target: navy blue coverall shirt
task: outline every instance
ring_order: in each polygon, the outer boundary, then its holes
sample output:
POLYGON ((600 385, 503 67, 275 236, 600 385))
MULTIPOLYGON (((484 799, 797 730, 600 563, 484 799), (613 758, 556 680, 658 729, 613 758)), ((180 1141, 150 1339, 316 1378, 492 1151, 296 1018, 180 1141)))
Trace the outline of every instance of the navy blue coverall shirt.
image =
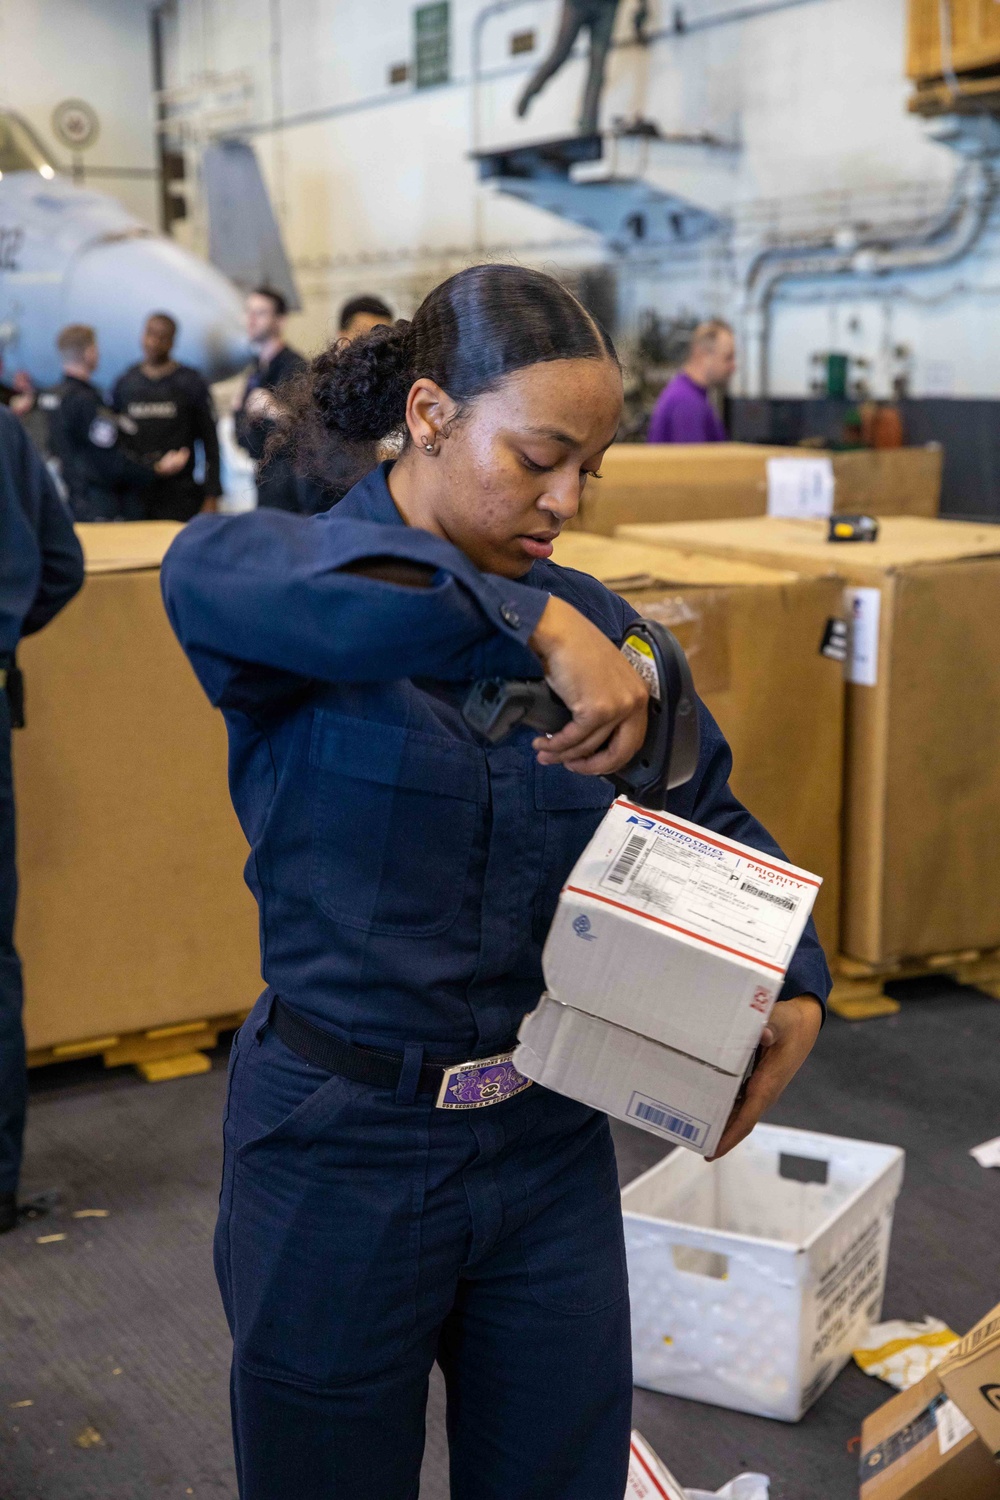
MULTIPOLYGON (((635 611, 589 576, 540 562, 519 582, 483 575, 451 544, 404 524, 389 493, 386 464, 357 484, 333 512, 304 520, 273 512, 195 520, 173 543, 162 569, 167 612, 208 695, 227 717, 233 801, 252 849, 245 873, 259 904, 264 995, 235 1041, 216 1263, 234 1341, 233 1414, 243 1500, 406 1499, 417 1494, 428 1371, 437 1358, 448 1383, 452 1500, 621 1500, 626 1478, 631 1391, 626 1277, 613 1149, 605 1116, 536 1086, 494 1108, 448 1113, 415 1090, 421 1057, 456 1061, 506 1050, 543 988, 540 953, 561 886, 614 795, 608 781, 536 764, 529 730, 488 748, 464 725, 459 707, 472 678, 541 675, 528 641, 551 593, 563 597, 617 642, 635 611), (343 1040, 393 1051, 406 1060, 396 1093, 325 1074, 286 1049, 268 1024, 274 997, 343 1040), (432 586, 411 589, 350 571, 379 557, 433 567, 432 586)), ((669 798, 670 810, 775 854, 777 846, 727 789, 730 752, 705 708, 697 776, 669 798)), ((783 994, 827 995, 827 968, 811 926, 792 961, 783 994)))
MULTIPOLYGON (((9 672, 19 639, 44 627, 75 594, 83 582, 83 556, 69 516, 42 461, 16 417, 0 407, 0 671, 9 672)), ((15 1193, 19 1176, 27 1091, 23 1029, 21 965, 13 943, 17 890, 14 799, 11 759, 11 702, 6 691, 0 693, 0 1195, 15 1193)))

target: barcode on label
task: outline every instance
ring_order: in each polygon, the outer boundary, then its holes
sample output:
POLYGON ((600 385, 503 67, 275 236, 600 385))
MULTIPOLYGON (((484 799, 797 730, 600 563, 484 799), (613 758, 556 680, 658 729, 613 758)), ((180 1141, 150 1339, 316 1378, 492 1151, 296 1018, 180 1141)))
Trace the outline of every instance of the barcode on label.
POLYGON ((646 836, 634 834, 628 840, 618 859, 606 878, 606 883, 616 885, 623 885, 632 871, 635 864, 647 842, 646 836))
POLYGON ((692 1120, 651 1099, 634 1094, 627 1110, 628 1115, 689 1144, 699 1144, 704 1135, 706 1127, 703 1122, 692 1120))
POLYGON ((760 887, 750 881, 742 881, 740 889, 764 899, 791 912, 797 910, 798 902, 795 898, 787 897, 760 887))

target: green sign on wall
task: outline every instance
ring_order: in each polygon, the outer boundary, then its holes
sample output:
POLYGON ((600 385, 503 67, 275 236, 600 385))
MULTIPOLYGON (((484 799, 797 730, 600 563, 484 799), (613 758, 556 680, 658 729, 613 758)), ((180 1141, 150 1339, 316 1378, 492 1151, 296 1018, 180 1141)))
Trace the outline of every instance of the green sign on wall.
POLYGON ((415 82, 417 89, 448 82, 450 74, 450 22, 448 0, 439 0, 439 2, 416 7, 414 14, 415 60, 415 82))

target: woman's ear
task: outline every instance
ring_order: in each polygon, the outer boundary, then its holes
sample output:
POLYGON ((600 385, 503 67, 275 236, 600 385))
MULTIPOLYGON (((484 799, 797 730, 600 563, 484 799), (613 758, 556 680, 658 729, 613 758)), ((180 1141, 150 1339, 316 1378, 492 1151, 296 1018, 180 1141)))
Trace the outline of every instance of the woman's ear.
POLYGON ((414 445, 432 456, 439 451, 440 442, 448 436, 449 428, 457 410, 455 402, 437 383, 426 377, 421 377, 412 385, 407 399, 406 424, 414 445))

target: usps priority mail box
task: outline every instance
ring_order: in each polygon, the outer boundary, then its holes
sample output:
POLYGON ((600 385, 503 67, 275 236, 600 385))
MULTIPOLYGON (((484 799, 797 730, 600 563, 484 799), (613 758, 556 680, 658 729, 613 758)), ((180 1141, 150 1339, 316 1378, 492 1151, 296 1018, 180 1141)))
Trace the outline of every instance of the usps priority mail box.
POLYGON ((822 882, 818 876, 671 814, 648 811, 620 797, 606 815, 564 886, 542 957, 547 990, 560 1001, 729 1073, 742 1073, 772 1008, 822 882))
POLYGON ((568 1096, 704 1156, 714 1153, 741 1086, 743 1076, 727 1073, 624 1028, 573 1008, 545 993, 536 1009, 523 1019, 513 1060, 517 1069, 538 1084, 568 1096))

